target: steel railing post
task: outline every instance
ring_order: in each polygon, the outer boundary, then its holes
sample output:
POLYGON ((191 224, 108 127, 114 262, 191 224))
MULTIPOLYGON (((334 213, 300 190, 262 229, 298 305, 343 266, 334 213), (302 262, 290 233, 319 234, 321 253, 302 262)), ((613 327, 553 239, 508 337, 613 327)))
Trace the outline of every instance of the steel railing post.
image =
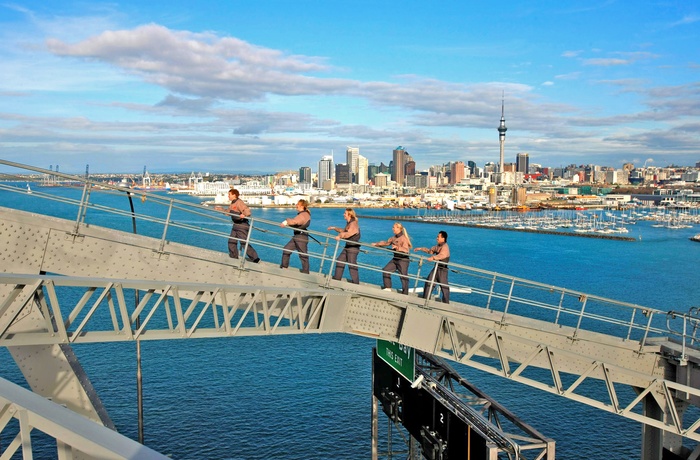
POLYGON ((75 225, 73 233, 74 235, 78 235, 81 222, 84 220, 86 211, 87 204, 87 200, 89 197, 88 188, 88 184, 89 183, 85 182, 82 193, 75 225))
POLYGON ((562 311, 563 303, 565 296, 566 290, 562 290, 561 296, 559 302, 557 312, 555 319, 554 324, 558 324, 559 319, 561 311, 562 311))
POLYGON ((573 336, 574 340, 576 338, 583 318, 588 298, 586 295, 581 295, 578 299, 583 301, 583 304, 581 308, 578 320, 573 336))
POLYGON ((515 281, 514 277, 511 281, 511 285, 509 291, 501 320, 502 323, 505 322, 506 315, 509 307, 510 302, 512 298, 512 294, 514 287, 515 281))
MULTIPOLYGON (((247 251, 253 230, 254 224, 254 220, 251 215, 247 218, 249 223, 249 227, 244 246, 240 255, 239 268, 243 268, 245 264, 247 253, 247 251)), ((238 240, 237 242, 236 244, 238 244, 238 240)))
POLYGON ((439 261, 436 261, 432 272, 430 278, 426 284, 425 288, 423 293, 425 298, 424 305, 427 308, 430 297, 434 288, 434 281, 437 273, 439 261))
POLYGON ((159 249, 159 253, 163 252, 166 239, 167 231, 169 226, 173 205, 173 201, 172 198, 169 202, 168 210, 166 220, 164 226, 163 234, 161 240, 159 249))
POLYGON ((321 274, 323 273, 323 267, 326 261, 327 249, 329 245, 329 237, 327 236, 323 245, 323 254, 322 252, 321 260, 319 265, 319 269, 318 273, 321 274))
MULTIPOLYGON (((333 274, 334 269, 337 264, 337 259, 338 251, 340 244, 341 241, 344 241, 339 239, 336 243, 333 255, 333 259, 331 263, 329 265, 329 271, 326 277, 325 283, 324 287, 328 287, 333 274)), ((325 250, 324 253, 325 255, 325 250)))
POLYGON ((495 285, 497 278, 497 274, 494 274, 493 278, 492 279, 491 285, 487 300, 486 306, 486 310, 490 310, 490 304, 494 293, 495 285))
POLYGON ((424 260, 421 256, 419 259, 418 266, 416 274, 414 281, 414 293, 417 289, 420 281, 420 274, 421 270, 424 260))

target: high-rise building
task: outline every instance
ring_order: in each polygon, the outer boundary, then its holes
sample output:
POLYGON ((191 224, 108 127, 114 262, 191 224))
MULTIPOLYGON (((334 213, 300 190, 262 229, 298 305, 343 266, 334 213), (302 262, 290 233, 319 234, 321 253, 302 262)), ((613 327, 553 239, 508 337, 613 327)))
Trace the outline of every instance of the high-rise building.
POLYGON ((529 174, 529 154, 525 153, 518 153, 516 157, 516 172, 521 172, 524 174, 529 174))
POLYGON ((450 184, 457 184, 461 182, 461 180, 465 178, 465 164, 461 161, 458 161, 451 163, 450 172, 450 184))
POLYGON ((418 189, 424 189, 428 187, 429 177, 427 174, 418 174, 414 175, 414 186, 418 189))
POLYGON ((416 174, 416 162, 411 159, 405 163, 404 172, 406 177, 411 176, 416 174))
POLYGON ((374 178, 374 176, 380 172, 379 166, 378 166, 374 164, 369 164, 368 167, 368 180, 372 181, 374 178))
POLYGON ((355 174, 355 182, 359 185, 366 185, 368 182, 368 159, 361 155, 358 155, 357 164, 357 171, 355 174))
POLYGON ((299 170, 299 182, 302 183, 306 183, 311 184, 312 182, 312 172, 310 167, 300 167, 299 170))
POLYGON ((352 147, 348 146, 346 149, 346 162, 350 169, 351 179, 355 176, 355 179, 350 181, 353 183, 357 183, 356 176, 358 172, 358 167, 359 147, 352 147))
POLYGON ((388 180, 389 176, 385 173, 377 173, 374 178, 375 182, 375 186, 382 187, 386 187, 388 184, 388 180))
POLYGON ((398 146, 397 148, 393 150, 393 168, 391 178, 399 187, 403 186, 405 174, 405 168, 404 170, 406 151, 402 146, 398 146))
POLYGON ((335 164, 335 178, 336 184, 351 184, 351 177, 350 166, 347 164, 335 164))
POLYGON ((334 164, 332 155, 323 156, 319 162, 317 175, 318 179, 318 188, 323 188, 326 181, 332 181, 334 174, 334 164))

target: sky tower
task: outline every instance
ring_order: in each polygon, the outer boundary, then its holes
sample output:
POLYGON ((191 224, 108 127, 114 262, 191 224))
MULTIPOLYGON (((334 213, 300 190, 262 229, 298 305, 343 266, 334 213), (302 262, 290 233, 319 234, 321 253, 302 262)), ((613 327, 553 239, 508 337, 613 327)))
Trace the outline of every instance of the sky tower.
POLYGON ((499 135, 500 153, 499 171, 501 179, 500 183, 503 183, 504 163, 504 148, 506 133, 507 129, 505 124, 504 109, 504 97, 502 97, 502 115, 500 120, 500 124, 498 128, 499 135))

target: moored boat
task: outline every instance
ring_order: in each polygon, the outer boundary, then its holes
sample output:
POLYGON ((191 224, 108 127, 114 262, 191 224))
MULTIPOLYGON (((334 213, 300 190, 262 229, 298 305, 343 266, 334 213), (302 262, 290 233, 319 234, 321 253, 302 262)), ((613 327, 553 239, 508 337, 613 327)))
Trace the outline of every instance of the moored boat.
POLYGON ((700 242, 700 233, 695 235, 694 236, 689 238, 691 241, 700 242))

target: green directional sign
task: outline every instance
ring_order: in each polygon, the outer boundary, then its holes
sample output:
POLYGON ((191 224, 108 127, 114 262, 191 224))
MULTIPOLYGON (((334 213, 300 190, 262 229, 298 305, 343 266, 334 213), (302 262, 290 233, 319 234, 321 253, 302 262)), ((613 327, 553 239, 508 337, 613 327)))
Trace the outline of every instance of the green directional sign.
POLYGON ((413 382, 415 375, 415 357, 414 348, 394 342, 377 339, 377 355, 409 381, 413 382))

